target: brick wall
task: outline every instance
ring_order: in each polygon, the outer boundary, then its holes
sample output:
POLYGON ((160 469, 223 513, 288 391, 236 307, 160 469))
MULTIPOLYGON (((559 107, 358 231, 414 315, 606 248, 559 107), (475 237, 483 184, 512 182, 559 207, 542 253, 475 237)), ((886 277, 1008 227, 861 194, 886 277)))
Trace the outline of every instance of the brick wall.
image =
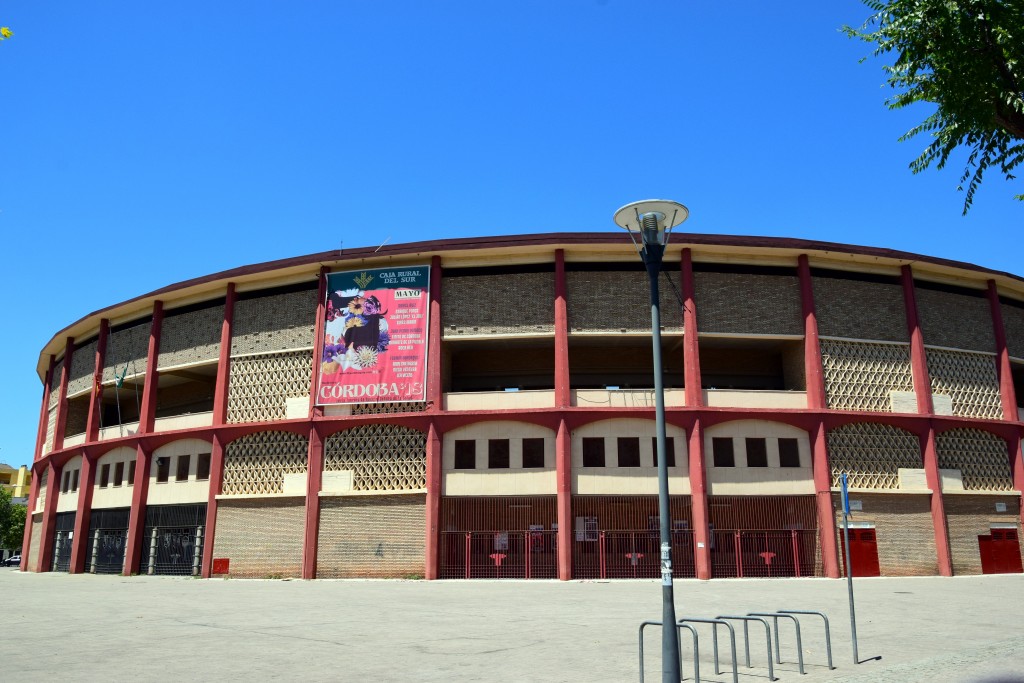
POLYGON ((314 346, 314 326, 317 309, 317 290, 308 290, 238 300, 234 306, 231 351, 231 355, 268 352, 310 347, 314 346))
POLYGON ((245 578, 300 578, 304 534, 305 498, 222 500, 218 505, 214 557, 230 559, 230 576, 245 578))
POLYGON ((924 344, 960 349, 995 352, 995 343, 989 302, 982 291, 977 296, 930 289, 918 283, 914 289, 924 344))
POLYGON ((1019 538, 1021 537, 1020 513, 1020 500, 1019 496, 966 495, 956 494, 944 496, 944 507, 946 513, 951 556, 954 575, 969 575, 982 573, 978 536, 990 534, 992 523, 1016 524, 1019 538), (996 512, 996 503, 1006 504, 1006 512, 996 512))
POLYGON ((833 277, 814 276, 813 285, 819 335, 858 339, 903 342, 908 341, 902 285, 833 277))
POLYGON ((1007 345, 1010 355, 1020 358, 1024 358, 1024 302, 1017 302, 1009 303, 1003 302, 1000 307, 1007 341, 1007 345))
POLYGON ((457 277, 447 276, 442 279, 442 322, 444 337, 452 337, 462 335, 552 333, 554 328, 554 272, 463 276, 457 277))
POLYGON ((394 578, 423 575, 425 567, 425 495, 399 495, 395 496, 359 496, 323 498, 321 504, 317 568, 317 578, 394 578))
MULTIPOLYGON (((651 314, 649 280, 644 271, 570 271, 566 273, 568 323, 570 332, 651 332, 651 314)), ((682 305, 676 294, 681 292, 680 278, 677 264, 667 264, 659 282, 660 319, 663 330, 682 332, 682 305), (667 280, 675 286, 674 291, 667 280)))
POLYGON ((65 425, 65 436, 80 434, 86 432, 89 404, 89 394, 68 400, 66 408, 67 415, 65 425))
MULTIPOLYGON (((929 576, 938 574, 938 568, 933 525, 930 510, 930 495, 888 494, 877 494, 856 492, 850 494, 850 498, 862 501, 863 510, 852 514, 850 522, 869 522, 875 524, 880 572, 882 576, 929 576)), ((836 510, 837 546, 843 553, 843 527, 841 494, 833 493, 833 505, 836 510)), ((845 577, 844 559, 840 557, 840 570, 845 577)))
POLYGON ((31 535, 27 560, 28 562, 27 566, 30 571, 35 571, 35 565, 36 561, 39 556, 40 542, 42 531, 42 524, 43 514, 36 514, 31 516, 31 535))
POLYGON ((696 271, 694 275, 697 318, 700 332, 747 334, 777 334, 800 335, 804 334, 799 281, 796 276, 761 274, 705 272, 696 271))
POLYGON ((109 335, 102 381, 105 383, 114 381, 115 371, 119 377, 125 372, 126 364, 128 376, 145 373, 147 368, 147 358, 151 321, 147 320, 128 328, 115 331, 109 335))
POLYGON ((219 358, 221 329, 223 321, 224 305, 217 306, 176 314, 172 311, 167 313, 162 321, 160 350, 158 361, 158 368, 215 360, 219 358))
POLYGON ((95 367, 95 357, 98 341, 94 340, 74 350, 72 360, 68 386, 68 395, 73 396, 78 393, 91 389, 93 381, 93 375, 95 367))

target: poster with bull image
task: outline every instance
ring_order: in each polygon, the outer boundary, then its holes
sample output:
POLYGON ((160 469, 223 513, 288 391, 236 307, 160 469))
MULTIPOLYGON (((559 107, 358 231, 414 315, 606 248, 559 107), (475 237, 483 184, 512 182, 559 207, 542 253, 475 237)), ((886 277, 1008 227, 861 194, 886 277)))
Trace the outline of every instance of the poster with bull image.
POLYGON ((428 321, 429 266, 423 265, 328 273, 327 278, 327 298, 325 307, 324 348, 319 368, 317 405, 426 401, 425 389, 428 321))

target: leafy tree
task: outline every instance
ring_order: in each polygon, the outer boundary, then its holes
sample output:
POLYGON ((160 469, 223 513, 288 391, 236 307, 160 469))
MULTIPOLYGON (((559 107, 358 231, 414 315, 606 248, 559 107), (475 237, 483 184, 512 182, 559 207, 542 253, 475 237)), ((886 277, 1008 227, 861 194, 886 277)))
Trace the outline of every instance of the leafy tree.
POLYGON ((7 27, 0 27, 0 41, 4 40, 13 36, 13 32, 7 27))
MULTIPOLYGON (((937 104, 937 110, 900 138, 901 142, 926 132, 933 140, 909 167, 916 174, 933 165, 942 170, 951 154, 961 146, 970 150, 958 191, 966 190, 963 212, 966 216, 987 168, 996 166, 1007 179, 1014 179, 1013 169, 1024 161, 1024 0, 862 0, 874 12, 860 28, 842 27, 847 35, 875 45, 874 56, 895 54, 895 62, 883 68, 889 85, 898 92, 886 101, 889 109, 901 109, 917 102, 937 104)), ((1024 201, 1024 193, 1014 198, 1024 201)))
POLYGON ((0 488, 0 548, 15 550, 20 550, 24 533, 26 518, 26 507, 12 503, 12 494, 8 489, 0 488))

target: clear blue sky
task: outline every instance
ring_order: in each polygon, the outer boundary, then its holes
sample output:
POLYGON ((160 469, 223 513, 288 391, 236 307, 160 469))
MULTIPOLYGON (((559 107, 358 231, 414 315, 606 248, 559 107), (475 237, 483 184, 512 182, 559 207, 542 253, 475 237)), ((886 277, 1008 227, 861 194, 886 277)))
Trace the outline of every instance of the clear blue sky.
POLYGON ((16 465, 31 462, 42 391, 34 370, 40 347, 59 330, 91 311, 181 280, 245 264, 338 248, 427 239, 559 231, 617 230, 610 217, 618 206, 645 197, 670 197, 690 206, 690 232, 804 237, 921 252, 1020 273, 1018 242, 1024 205, 1010 198, 1024 189, 991 174, 965 219, 956 187, 962 166, 913 176, 906 168, 926 142, 896 142, 928 109, 888 112, 880 61, 857 62, 869 48, 837 31, 845 23, 860 24, 869 12, 859 1, 702 3, 607 0, 200 2, 157 3, 120 0, 68 3, 10 0, 0 5, 0 22, 16 33, 0 45, 0 233, 3 237, 1 354, 6 382, 0 409, 0 460, 16 465))

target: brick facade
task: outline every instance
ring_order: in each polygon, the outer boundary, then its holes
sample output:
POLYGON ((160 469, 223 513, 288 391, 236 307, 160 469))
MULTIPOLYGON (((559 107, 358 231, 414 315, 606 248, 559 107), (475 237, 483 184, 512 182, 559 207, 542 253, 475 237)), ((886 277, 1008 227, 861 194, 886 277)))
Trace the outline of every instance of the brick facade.
POLYGON ((300 578, 305 514, 304 497, 282 499, 220 500, 218 507, 214 557, 230 559, 230 576, 245 578, 300 578))
POLYGON ((973 575, 982 573, 978 536, 989 534, 993 523, 1017 525, 1018 539, 1022 537, 1020 519, 1020 497, 1015 495, 1000 496, 955 494, 944 496, 944 504, 947 520, 950 549, 954 575, 973 575), (1005 505, 1005 512, 996 511, 997 504, 1005 505))
POLYGON ((554 272, 518 273, 495 275, 447 276, 442 279, 442 327, 444 337, 491 334, 551 334, 554 329, 554 272))
POLYGON ((1009 354, 1015 357, 1024 359, 1024 302, 1004 302, 1000 306, 1003 320, 1009 354))
MULTIPOLYGON (((883 494, 857 492, 849 494, 851 499, 861 500, 864 511, 853 512, 850 522, 872 523, 876 530, 878 557, 881 576, 930 576, 938 574, 938 569, 934 530, 931 514, 929 494, 883 494)), ((841 494, 833 493, 833 505, 836 510, 837 544, 842 550, 843 527, 841 494)), ((845 560, 841 558, 840 567, 845 577, 845 560)))
POLYGON ((990 305, 982 291, 974 295, 932 289, 919 282, 915 286, 915 294, 924 344, 959 349, 989 352, 995 352, 995 342, 990 305))
POLYGON ((795 276, 746 273, 722 273, 696 271, 694 275, 698 325, 700 332, 746 334, 804 335, 799 279, 795 276))
POLYGON ((119 329, 110 333, 108 340, 102 379, 105 384, 115 381, 115 375, 122 376, 127 368, 127 376, 143 375, 147 369, 147 359, 151 322, 147 320, 124 329, 119 329))
POLYGON ((68 385, 68 396, 72 396, 92 389, 95 366, 95 356, 97 348, 97 339, 88 343, 76 348, 72 356, 71 366, 68 385))
POLYGON ((834 277, 812 277, 819 335, 854 339, 899 342, 908 342, 907 328, 902 286, 898 283, 886 283, 834 277))
POLYGON ((26 567, 31 571, 35 571, 36 562, 39 556, 40 546, 40 540, 42 533, 42 526, 43 514, 38 514, 30 515, 31 534, 26 567))
POLYGON ((221 330, 224 311, 223 305, 216 305, 208 308, 176 314, 173 310, 165 313, 161 328, 160 352, 158 359, 158 368, 163 368, 208 361, 217 360, 219 355, 221 330))
POLYGON ((234 306, 231 351, 232 356, 247 354, 310 348, 314 345, 314 327, 317 308, 317 290, 276 294, 252 298, 239 299, 234 306))
POLYGON ((411 495, 330 497, 321 500, 319 543, 317 555, 317 578, 351 578, 355 577, 386 578, 421 577, 424 573, 425 547, 425 495, 411 495))
MULTIPOLYGON (((570 332, 602 332, 609 333, 632 332, 651 332, 651 315, 649 281, 647 273, 636 271, 568 271, 566 275, 566 291, 568 326, 570 332)), ((681 292, 679 272, 667 263, 660 280, 659 295, 661 324, 664 331, 682 332, 682 304, 675 292, 681 292), (671 287, 666 280, 671 281, 671 287)))

